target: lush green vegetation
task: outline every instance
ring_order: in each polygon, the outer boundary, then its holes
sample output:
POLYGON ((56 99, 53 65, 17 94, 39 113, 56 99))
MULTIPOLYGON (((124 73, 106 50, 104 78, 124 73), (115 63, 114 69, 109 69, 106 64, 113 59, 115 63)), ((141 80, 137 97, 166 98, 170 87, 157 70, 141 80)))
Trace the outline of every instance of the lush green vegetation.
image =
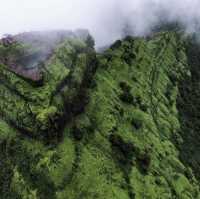
MULTIPOLYGON (((188 139, 187 130, 184 125, 183 117, 187 119, 186 102, 180 100, 186 84, 186 80, 191 78, 190 68, 191 64, 188 59, 189 53, 185 40, 182 36, 174 32, 163 32, 156 35, 150 39, 126 37, 123 41, 118 41, 102 54, 96 54, 93 49, 93 39, 88 37, 86 43, 81 40, 70 39, 58 46, 54 54, 44 65, 44 84, 36 87, 7 69, 5 65, 0 65, 0 97, 0 112, 2 116, 0 123, 0 171, 0 194, 3 199, 140 199, 196 199, 200 198, 198 175, 197 169, 186 160, 192 155, 187 153, 187 145, 183 147, 184 142, 191 145, 194 139, 188 139)), ((194 151, 198 142, 195 142, 194 151)), ((192 160, 196 160, 195 155, 192 160)))
POLYGON ((1 98, 0 105, 0 110, 2 117, 5 117, 7 121, 13 124, 17 128, 28 133, 30 136, 35 135, 39 136, 44 134, 53 135, 48 130, 57 131, 59 127, 57 127, 55 121, 65 114, 65 109, 64 107, 65 103, 70 103, 72 99, 76 97, 79 86, 81 86, 86 73, 90 55, 94 50, 90 48, 82 41, 77 39, 77 40, 70 39, 59 46, 51 58, 43 65, 43 85, 35 87, 23 78, 9 70, 9 68, 1 63, 0 70, 1 75, 0 79, 1 83, 0 88, 0 94, 1 98), (71 85, 77 84, 70 90, 71 85), (79 67, 76 67, 78 63, 79 67))
POLYGON ((181 124, 181 135, 183 139, 182 143, 177 145, 179 148, 182 161, 189 166, 194 170, 199 181, 200 179, 200 159, 199 155, 200 149, 199 143, 200 139, 199 128, 200 130, 200 124, 199 120, 200 116, 200 101, 199 103, 200 91, 199 83, 200 75, 200 56, 199 58, 200 50, 200 46, 198 42, 198 38, 194 34, 194 36, 189 38, 186 43, 187 51, 186 51, 188 59, 189 68, 191 72, 191 76, 184 77, 184 80, 179 83, 179 88, 180 94, 178 98, 178 107, 181 124))

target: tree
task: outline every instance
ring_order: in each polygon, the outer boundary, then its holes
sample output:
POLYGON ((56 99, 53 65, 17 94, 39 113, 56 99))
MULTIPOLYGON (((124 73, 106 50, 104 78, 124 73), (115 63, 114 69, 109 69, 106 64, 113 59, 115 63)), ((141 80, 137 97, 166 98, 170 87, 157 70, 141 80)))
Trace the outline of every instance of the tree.
POLYGON ((93 38, 89 33, 86 39, 86 43, 88 46, 89 47, 94 48, 95 44, 95 42, 93 38))
POLYGON ((12 38, 8 37, 9 38, 3 38, 0 43, 0 62, 4 64, 14 64, 20 61, 20 59, 24 56, 25 52, 25 49, 23 45, 16 41, 12 38))

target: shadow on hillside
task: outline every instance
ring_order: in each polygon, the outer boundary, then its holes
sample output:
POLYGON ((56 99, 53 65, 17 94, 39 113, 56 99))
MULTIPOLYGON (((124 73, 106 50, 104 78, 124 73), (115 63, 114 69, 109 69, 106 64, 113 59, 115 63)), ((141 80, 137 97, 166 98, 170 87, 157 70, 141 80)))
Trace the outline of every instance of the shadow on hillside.
POLYGON ((200 121, 200 47, 198 43, 195 38, 190 38, 187 44, 187 52, 188 62, 190 69, 191 73, 191 77, 186 77, 185 80, 179 83, 179 90, 180 94, 178 98, 177 105, 178 110, 181 124, 181 130, 183 141, 183 143, 178 145, 180 152, 180 156, 183 162, 188 166, 192 168, 196 177, 200 180, 200 121))

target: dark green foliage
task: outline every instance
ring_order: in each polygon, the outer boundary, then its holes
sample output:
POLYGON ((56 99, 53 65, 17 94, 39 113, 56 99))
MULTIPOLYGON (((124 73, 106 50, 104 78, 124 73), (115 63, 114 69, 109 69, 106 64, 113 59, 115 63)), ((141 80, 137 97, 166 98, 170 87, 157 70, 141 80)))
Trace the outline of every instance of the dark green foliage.
POLYGON ((116 49, 120 47, 122 43, 121 40, 116 40, 118 41, 114 41, 116 42, 109 47, 113 50, 116 49))
POLYGON ((125 82, 120 82, 120 88, 121 88, 123 92, 120 96, 120 99, 124 102, 130 104, 134 103, 133 102, 133 97, 131 93, 130 94, 131 87, 125 82))
POLYGON ((118 163, 124 170, 128 169, 128 171, 133 163, 133 157, 135 152, 135 148, 131 142, 128 143, 124 142, 122 138, 118 135, 111 134, 109 138, 110 141, 112 146, 113 152, 113 154, 118 162, 118 163))
POLYGON ((129 43, 134 42, 134 37, 133 37, 129 35, 125 37, 124 40, 124 41, 131 42, 129 43))
POLYGON ((126 83, 128 82, 120 82, 120 84, 119 84, 121 89, 125 92, 130 92, 131 88, 131 86, 126 83))
POLYGON ((94 38, 89 34, 88 35, 86 39, 86 44, 89 46, 87 47, 94 48, 95 44, 94 38))
POLYGON ((179 143, 179 147, 181 152, 180 155, 183 161, 194 170, 196 176, 200 180, 200 170, 199 166, 200 162, 199 154, 200 150, 199 144, 200 138, 199 132, 200 128, 200 124, 199 120, 200 116, 200 104, 199 100, 200 96, 200 90, 199 86, 200 76, 200 46, 195 38, 190 38, 187 42, 187 50, 188 62, 191 72, 191 76, 185 76, 184 80, 179 83, 179 87, 180 93, 178 100, 178 107, 181 124, 181 127, 183 139, 183 143, 179 143))
POLYGON ((141 127, 142 129, 142 121, 140 120, 134 119, 131 121, 131 125, 132 124, 134 129, 139 130, 141 127))
POLYGON ((124 52, 122 56, 122 58, 128 65, 132 65, 134 60, 135 60, 136 56, 134 51, 132 50, 134 45, 134 40, 131 38, 127 37, 126 39, 129 43, 125 45, 124 46, 124 52))
POLYGON ((83 132, 79 129, 75 127, 72 129, 72 133, 75 140, 80 141, 83 137, 83 133, 85 132, 83 132))
POLYGON ((130 104, 133 102, 133 95, 132 97, 131 93, 127 92, 123 92, 120 96, 120 99, 124 102, 130 104))
POLYGON ((142 173, 147 174, 148 171, 151 163, 151 159, 150 155, 148 151, 147 151, 144 153, 139 155, 137 159, 138 164, 138 168, 140 169, 142 173))
POLYGON ((117 162, 122 170, 127 176, 128 177, 130 170, 130 169, 133 165, 137 163, 137 167, 142 172, 140 173, 147 174, 148 171, 151 163, 151 158, 149 152, 149 151, 142 152, 133 145, 133 143, 129 142, 126 143, 119 135, 110 134, 109 140, 111 143, 113 152, 113 156, 115 157, 117 162))

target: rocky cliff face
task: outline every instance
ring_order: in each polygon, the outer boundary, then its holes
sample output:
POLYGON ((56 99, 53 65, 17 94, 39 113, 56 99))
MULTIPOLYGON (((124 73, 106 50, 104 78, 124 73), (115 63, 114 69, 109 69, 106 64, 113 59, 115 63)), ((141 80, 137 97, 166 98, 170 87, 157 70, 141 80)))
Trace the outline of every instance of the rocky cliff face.
POLYGON ((84 40, 70 38, 57 46, 55 52, 43 65, 43 81, 42 85, 36 85, 19 75, 10 71, 6 65, 0 65, 0 111, 1 115, 0 126, 0 191, 2 199, 95 199, 135 199, 195 199, 200 198, 199 185, 198 128, 198 111, 199 103, 197 99, 199 86, 198 69, 199 65, 198 52, 194 46, 187 38, 176 32, 161 32, 147 39, 128 37, 122 41, 115 42, 111 47, 101 54, 97 54, 84 40))

